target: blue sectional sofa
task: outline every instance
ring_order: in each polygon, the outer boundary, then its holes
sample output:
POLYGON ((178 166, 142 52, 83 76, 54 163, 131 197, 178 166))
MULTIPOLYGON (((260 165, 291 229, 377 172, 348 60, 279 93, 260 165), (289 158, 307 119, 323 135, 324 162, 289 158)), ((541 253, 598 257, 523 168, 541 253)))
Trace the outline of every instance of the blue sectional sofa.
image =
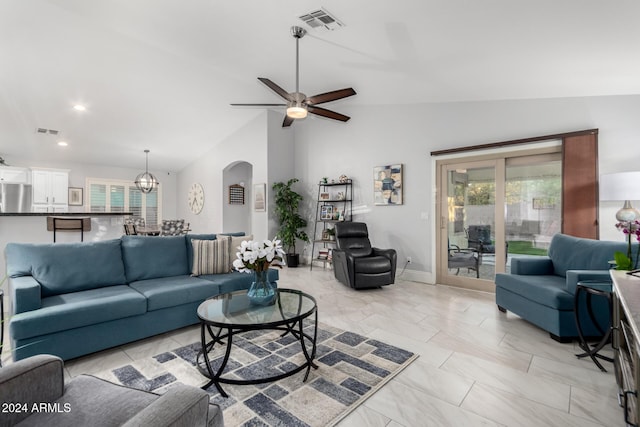
MULTIPOLYGON (((547 257, 523 258, 513 258, 511 262, 511 274, 496 274, 496 303, 501 312, 510 311, 549 332, 552 338, 567 343, 578 336, 574 311, 576 285, 581 281, 599 283, 598 287, 611 289, 611 279, 608 270, 615 251, 626 252, 627 246, 625 242, 601 241, 574 237, 562 234, 557 234, 552 237, 547 257)), ((581 324, 585 336, 597 337, 601 335, 589 319, 586 307, 586 299, 583 292, 579 304, 581 324)), ((594 313, 599 324, 606 325, 609 320, 609 311, 605 298, 593 298, 594 313)))
MULTIPOLYGON (((212 296, 237 290, 248 289, 253 279, 251 274, 235 272, 191 277, 193 254, 191 239, 215 240, 215 234, 167 237, 124 236, 120 239, 94 242, 43 244, 9 243, 5 250, 12 307, 9 328, 14 361, 38 354, 52 354, 66 360, 197 323, 196 309, 201 302, 212 296)), ((270 281, 278 280, 278 270, 270 270, 270 281)))

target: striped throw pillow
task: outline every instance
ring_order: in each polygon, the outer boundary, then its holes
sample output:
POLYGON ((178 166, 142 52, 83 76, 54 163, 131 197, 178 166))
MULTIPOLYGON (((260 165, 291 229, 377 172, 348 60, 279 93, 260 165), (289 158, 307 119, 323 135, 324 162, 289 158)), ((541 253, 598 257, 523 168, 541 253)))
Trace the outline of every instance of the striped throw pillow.
POLYGON ((216 240, 200 240, 192 239, 193 253, 192 277, 201 275, 226 273, 230 272, 230 267, 231 261, 229 256, 231 240, 231 236, 217 236, 216 240))

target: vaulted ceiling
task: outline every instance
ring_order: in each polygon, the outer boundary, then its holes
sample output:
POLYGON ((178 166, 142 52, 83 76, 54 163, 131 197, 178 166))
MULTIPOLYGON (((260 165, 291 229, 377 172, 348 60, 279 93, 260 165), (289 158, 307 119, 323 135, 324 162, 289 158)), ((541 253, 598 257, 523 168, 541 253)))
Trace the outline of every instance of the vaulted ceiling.
MULTIPOLYGON (((326 106, 349 115, 351 106, 632 94, 640 94, 640 2, 633 0, 414 0, 382 1, 358 0, 251 0, 233 1, 211 0, 3 0, 0 4, 0 155, 10 163, 12 157, 111 165, 138 168, 144 164, 144 149, 149 147, 152 167, 176 172, 257 115, 261 110, 231 108, 229 102, 280 102, 279 98, 255 79, 266 76, 290 92, 295 88, 295 42, 288 30, 293 25, 305 26, 298 16, 323 7, 345 24, 335 31, 311 30, 300 42, 300 89, 309 95, 345 87, 355 87, 358 95, 326 106), (58 136, 35 132, 39 128, 59 130, 58 136), (79 103, 86 106, 86 112, 76 112, 72 107, 79 103), (60 138, 70 143, 65 149, 55 145, 60 138)), ((335 126, 350 126, 358 117, 346 124, 335 122, 335 126)))

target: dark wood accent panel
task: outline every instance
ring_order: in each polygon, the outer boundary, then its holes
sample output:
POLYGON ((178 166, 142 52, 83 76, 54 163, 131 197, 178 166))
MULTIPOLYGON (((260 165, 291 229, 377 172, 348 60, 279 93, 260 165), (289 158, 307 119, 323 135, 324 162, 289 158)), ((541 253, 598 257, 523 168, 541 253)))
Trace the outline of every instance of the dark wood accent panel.
POLYGON ((572 236, 599 239, 599 230, 597 221, 598 215, 598 142, 596 129, 595 133, 585 135, 571 136, 563 138, 563 177, 562 232, 572 236))
POLYGON ((547 135, 507 141, 490 143, 477 145, 432 151, 429 155, 434 156, 449 154, 486 149, 493 149, 508 146, 552 140, 557 140, 564 139, 576 136, 593 135, 597 135, 599 129, 589 129, 585 130, 547 135))

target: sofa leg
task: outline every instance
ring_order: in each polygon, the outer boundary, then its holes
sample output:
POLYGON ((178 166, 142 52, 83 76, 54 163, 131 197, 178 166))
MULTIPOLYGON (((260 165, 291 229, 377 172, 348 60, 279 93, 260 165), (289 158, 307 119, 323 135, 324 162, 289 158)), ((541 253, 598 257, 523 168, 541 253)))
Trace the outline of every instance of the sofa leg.
POLYGON ((570 337, 560 337, 554 334, 550 333, 549 332, 550 337, 554 340, 560 343, 570 343, 574 340, 570 337))
POLYGON ((505 313, 507 312, 507 309, 503 307, 498 305, 498 308, 500 312, 505 313))

